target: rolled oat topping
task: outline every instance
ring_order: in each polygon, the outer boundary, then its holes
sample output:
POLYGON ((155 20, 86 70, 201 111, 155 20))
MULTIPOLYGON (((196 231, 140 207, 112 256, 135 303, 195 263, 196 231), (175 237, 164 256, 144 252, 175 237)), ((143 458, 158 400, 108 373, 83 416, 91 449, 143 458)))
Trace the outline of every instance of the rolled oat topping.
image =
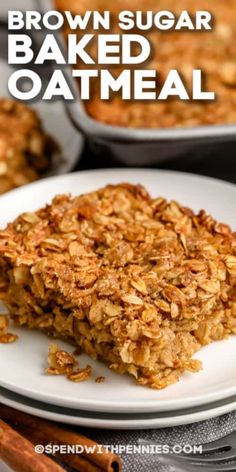
MULTIPOLYGON (((34 213, 24 213, 0 232, 0 297, 8 308, 10 316, 17 324, 39 329, 50 335, 69 340, 93 358, 102 360, 111 368, 120 373, 128 373, 135 377, 137 383, 158 389, 163 388, 177 381, 185 371, 195 372, 201 369, 201 363, 192 356, 203 346, 213 341, 223 339, 232 333, 236 334, 236 236, 227 225, 217 222, 203 210, 197 214, 174 201, 168 201, 163 198, 152 198, 141 185, 120 184, 114 186, 110 185, 97 191, 73 198, 68 195, 57 195, 50 204, 34 213)), ((57 374, 64 370, 71 380, 80 381, 90 376, 90 367, 80 370, 74 365, 73 357, 55 347, 49 352, 49 368, 57 374)))

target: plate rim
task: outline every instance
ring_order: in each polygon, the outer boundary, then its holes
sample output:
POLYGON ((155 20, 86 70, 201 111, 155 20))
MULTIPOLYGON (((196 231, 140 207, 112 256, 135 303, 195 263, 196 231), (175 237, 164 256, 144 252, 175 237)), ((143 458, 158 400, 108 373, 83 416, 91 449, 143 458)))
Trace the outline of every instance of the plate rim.
POLYGON ((113 168, 92 169, 86 170, 79 170, 72 172, 61 174, 54 175, 45 177, 36 181, 30 183, 24 186, 13 189, 1 195, 0 196, 0 201, 5 198, 24 191, 38 186, 45 182, 46 183, 58 179, 69 179, 73 176, 77 176, 81 175, 92 174, 117 173, 122 172, 133 175, 134 173, 139 172, 147 174, 151 172, 157 174, 169 175, 172 177, 179 176, 185 178, 189 178, 193 180, 203 180, 211 185, 218 185, 225 188, 226 187, 236 192, 236 184, 226 181, 222 179, 194 173, 174 170, 160 169, 153 168, 149 167, 148 168, 136 167, 129 168, 123 167, 117 167, 113 168))
MULTIPOLYGON (((174 416, 166 416, 162 417, 159 413, 159 417, 130 419, 117 419, 97 418, 82 416, 75 416, 60 412, 52 412, 39 407, 25 404, 19 401, 10 399, 5 395, 3 393, 0 387, 0 402, 3 404, 21 411, 30 414, 46 419, 50 421, 55 421, 61 423, 101 429, 124 430, 134 430, 173 427, 191 424, 203 421, 221 416, 236 410, 236 400, 231 402, 227 402, 227 399, 221 401, 219 406, 207 409, 203 409, 193 413, 189 412, 174 416)), ((10 391, 10 393, 19 397, 21 396, 10 391)), ((36 401, 29 399, 28 399, 32 403, 36 401)), ((42 403, 37 401, 37 399, 36 403, 42 403)))

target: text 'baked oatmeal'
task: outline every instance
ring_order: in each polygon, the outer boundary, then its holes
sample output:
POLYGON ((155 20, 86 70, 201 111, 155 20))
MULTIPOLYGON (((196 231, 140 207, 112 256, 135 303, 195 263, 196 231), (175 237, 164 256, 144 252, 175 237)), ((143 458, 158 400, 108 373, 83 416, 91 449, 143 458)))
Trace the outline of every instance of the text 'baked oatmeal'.
POLYGON ((177 381, 184 371, 198 372, 202 364, 191 356, 205 344, 225 338, 231 333, 236 333, 236 236, 227 225, 218 223, 203 210, 197 214, 173 201, 169 202, 162 198, 152 199, 144 188, 138 185, 121 184, 114 186, 110 185, 97 191, 73 198, 67 195, 56 196, 50 205, 33 213, 24 213, 0 233, 0 297, 8 308, 11 317, 17 324, 42 330, 48 334, 71 341, 93 358, 105 361, 109 367, 120 373, 128 373, 134 376, 139 384, 161 389, 177 381))

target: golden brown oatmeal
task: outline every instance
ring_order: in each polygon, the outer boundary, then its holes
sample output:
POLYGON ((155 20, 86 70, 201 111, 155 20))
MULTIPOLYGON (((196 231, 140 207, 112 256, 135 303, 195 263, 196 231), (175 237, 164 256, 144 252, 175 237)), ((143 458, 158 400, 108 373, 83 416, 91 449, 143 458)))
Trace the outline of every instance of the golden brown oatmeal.
MULTIPOLYGON (((19 325, 42 330, 49 335, 66 339, 73 343, 93 358, 102 360, 111 368, 120 373, 128 373, 135 377, 137 383, 159 389, 176 382, 185 371, 195 372, 201 368, 201 363, 192 357, 203 346, 213 341, 224 339, 231 333, 236 334, 236 236, 227 225, 217 222, 203 210, 197 214, 174 201, 168 201, 160 197, 152 199, 141 185, 120 184, 114 186, 110 185, 97 191, 73 198, 68 195, 57 195, 52 203, 34 213, 24 213, 0 232, 0 298, 8 308, 11 318, 19 325)), ((59 353, 55 346, 49 353, 49 366, 57 371, 65 369, 74 381, 90 375, 89 368, 74 372, 73 356, 59 353)))
POLYGON ((15 188, 36 180, 49 169, 52 163, 52 157, 57 148, 56 144, 53 141, 43 130, 39 119, 35 111, 22 103, 7 99, 0 98, 0 194, 15 188))
MULTIPOLYGON (((84 102, 87 111, 92 118, 110 125, 138 128, 154 128, 189 127, 201 125, 224 124, 236 123, 236 0, 197 0, 158 0, 138 1, 138 10, 145 12, 149 10, 155 12, 163 10, 169 10, 178 16, 184 9, 194 16, 197 10, 210 11, 214 19, 212 31, 159 31, 155 29, 148 31, 140 31, 153 43, 153 57, 146 64, 141 64, 141 68, 153 69, 157 71, 158 83, 157 89, 159 91, 170 69, 177 69, 190 91, 192 86, 192 69, 201 69, 206 79, 206 89, 215 92, 217 97, 216 101, 185 101, 175 98, 165 101, 125 101, 116 95, 111 101, 99 100, 99 84, 94 80, 95 86, 93 87, 91 100, 84 102)), ((106 0, 97 0, 93 4, 93 9, 89 0, 55 0, 58 9, 62 11, 69 10, 76 14, 84 14, 88 10, 110 11, 116 19, 118 14, 121 10, 137 11, 137 0, 117 0, 113 3, 106 0)), ((107 66, 114 76, 121 72, 123 66, 107 66)), ((90 53, 96 58, 96 47, 92 46, 90 53)), ((111 33, 118 33, 117 28, 113 27, 111 33)), ((96 31, 89 30, 85 31, 96 35, 96 31)), ((137 33, 137 31, 122 31, 126 33, 137 33)), ((78 63, 78 68, 88 67, 78 63)), ((71 33, 70 29, 66 29, 65 34, 71 33)), ((78 37, 85 33, 78 31, 78 37)))

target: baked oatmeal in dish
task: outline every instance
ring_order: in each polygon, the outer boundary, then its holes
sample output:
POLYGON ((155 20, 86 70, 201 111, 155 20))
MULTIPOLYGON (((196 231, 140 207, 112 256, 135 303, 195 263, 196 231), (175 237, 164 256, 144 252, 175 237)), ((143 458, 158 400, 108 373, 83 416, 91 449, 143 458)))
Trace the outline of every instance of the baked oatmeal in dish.
MULTIPOLYGON (((162 31, 155 29, 148 31, 123 31, 113 27, 111 33, 135 33, 142 34, 148 38, 153 45, 153 57, 147 63, 137 66, 143 69, 153 69, 157 72, 158 86, 156 90, 160 89, 171 69, 177 69, 188 90, 192 90, 192 69, 199 69, 203 71, 205 79, 204 90, 216 92, 216 101, 191 101, 181 100, 174 97, 165 101, 129 101, 123 100, 116 94, 113 99, 106 101, 100 100, 99 84, 93 78, 92 100, 83 102, 88 113, 92 118, 110 125, 137 128, 154 128, 193 127, 201 125, 228 124, 236 124, 236 0, 178 0, 147 0, 138 2, 138 9, 136 0, 119 0, 112 2, 105 0, 95 0, 92 10, 98 10, 102 12, 109 9, 116 19, 118 14, 122 10, 136 11, 137 9, 143 12, 151 11, 155 12, 165 10, 172 12, 178 16, 183 10, 187 10, 194 17, 197 10, 210 11, 213 18, 212 31, 189 31, 179 30, 162 31)), ((55 0, 55 4, 60 11, 70 10, 75 14, 84 14, 87 10, 91 11, 91 0, 55 0)), ((98 66, 102 68, 108 68, 115 76, 120 74, 122 66, 98 66)), ((96 46, 89 49, 96 61, 96 46)), ((70 33, 76 33, 67 27, 64 32, 66 36, 70 33)), ((87 28, 86 33, 98 34, 87 28)), ((78 62, 78 68, 88 67, 78 62)), ((78 31, 78 38, 85 33, 78 31)))
POLYGON ((222 340, 232 333, 236 334, 236 236, 227 225, 217 222, 203 210, 196 214, 189 209, 173 201, 167 201, 162 197, 152 199, 141 185, 120 184, 108 186, 97 191, 73 198, 68 195, 57 195, 50 204, 34 213, 24 213, 0 232, 0 297, 9 310, 10 317, 19 325, 39 329, 58 338, 63 338, 75 344, 91 357, 102 361, 119 373, 128 373, 135 377, 138 384, 160 389, 176 382, 185 371, 196 372, 201 368, 201 363, 192 357, 201 347, 213 341, 222 340))
POLYGON ((57 147, 53 140, 43 130, 39 119, 35 111, 22 103, 0 97, 0 194, 38 179, 45 172, 50 168, 52 161, 52 157, 57 147))

